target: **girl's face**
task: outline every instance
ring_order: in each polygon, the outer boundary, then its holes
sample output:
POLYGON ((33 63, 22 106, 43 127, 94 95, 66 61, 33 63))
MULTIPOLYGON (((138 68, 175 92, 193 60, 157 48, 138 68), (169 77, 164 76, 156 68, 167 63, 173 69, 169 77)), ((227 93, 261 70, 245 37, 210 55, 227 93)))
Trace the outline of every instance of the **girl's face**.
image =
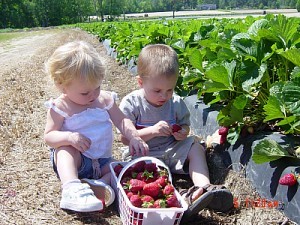
POLYGON ((68 85, 63 88, 63 93, 73 102, 80 105, 89 105, 91 104, 99 97, 101 81, 97 82, 94 84, 90 84, 84 80, 82 79, 76 78, 78 79, 75 79, 68 85))
POLYGON ((155 77, 147 77, 149 78, 143 80, 140 78, 138 78, 138 83, 140 87, 144 89, 144 95, 147 101, 152 105, 156 107, 159 107, 166 103, 172 96, 174 91, 175 85, 176 87, 177 77, 175 76, 167 77, 163 76, 158 78, 154 76, 155 77))

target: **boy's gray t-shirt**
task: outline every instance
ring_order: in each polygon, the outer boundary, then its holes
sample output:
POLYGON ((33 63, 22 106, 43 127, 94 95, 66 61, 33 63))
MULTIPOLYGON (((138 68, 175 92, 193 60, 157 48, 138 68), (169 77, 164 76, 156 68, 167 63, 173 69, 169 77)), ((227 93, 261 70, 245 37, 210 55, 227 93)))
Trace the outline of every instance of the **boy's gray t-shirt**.
MULTIPOLYGON (((172 98, 161 107, 155 107, 148 103, 146 99, 144 98, 143 89, 139 89, 132 92, 123 98, 120 104, 120 108, 126 116, 128 118, 133 122, 137 129, 145 127, 152 126, 160 121, 166 121, 171 125, 175 124, 182 125, 186 125, 190 126, 190 114, 188 109, 186 105, 181 97, 175 94, 173 94, 172 98)), ((156 137, 146 142, 149 146, 150 150, 159 150, 166 147, 174 142, 175 139, 172 135, 168 137, 156 137)))

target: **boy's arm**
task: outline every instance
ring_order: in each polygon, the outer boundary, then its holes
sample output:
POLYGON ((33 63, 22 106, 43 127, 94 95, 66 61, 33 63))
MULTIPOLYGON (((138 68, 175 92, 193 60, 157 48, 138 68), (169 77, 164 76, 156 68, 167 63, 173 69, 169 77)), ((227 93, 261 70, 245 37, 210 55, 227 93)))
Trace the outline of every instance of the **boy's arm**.
MULTIPOLYGON (((159 121, 158 123, 152 126, 146 127, 141 128, 143 129, 138 129, 138 135, 146 142, 156 137, 161 136, 170 136, 172 130, 169 124, 165 121, 159 121)), ((133 105, 139 100, 134 95, 133 97, 128 95, 128 96, 124 97, 121 102, 120 104, 120 108, 128 119, 129 118, 135 125, 135 114, 138 113, 137 107, 133 105)), ((124 135, 120 135, 120 140, 123 144, 128 145, 128 141, 124 135)))
POLYGON ((170 136, 172 131, 172 129, 169 124, 165 121, 159 121, 159 122, 152 126, 146 127, 138 130, 138 133, 141 138, 146 142, 156 137, 161 136, 170 136))
POLYGON ((109 112, 111 120, 121 133, 127 145, 129 145, 130 151, 132 155, 142 153, 142 155, 147 155, 148 153, 148 146, 140 137, 138 132, 130 119, 129 120, 115 103, 114 103, 112 107, 110 108, 109 112))

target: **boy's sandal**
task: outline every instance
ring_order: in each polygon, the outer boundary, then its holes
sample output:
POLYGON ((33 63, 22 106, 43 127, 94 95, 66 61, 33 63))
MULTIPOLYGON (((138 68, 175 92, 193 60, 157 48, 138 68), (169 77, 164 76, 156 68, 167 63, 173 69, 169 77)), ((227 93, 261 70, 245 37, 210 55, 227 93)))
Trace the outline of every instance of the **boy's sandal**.
POLYGON ((187 203, 189 207, 188 208, 184 213, 182 220, 183 221, 188 221, 193 216, 197 214, 202 210, 208 206, 211 202, 212 201, 214 196, 212 192, 208 192, 206 191, 198 198, 193 201, 192 200, 193 193, 199 189, 201 187, 195 186, 192 187, 188 189, 185 189, 181 190, 180 193, 183 197, 184 199, 187 203))
POLYGON ((208 204, 207 208, 211 209, 215 211, 224 212, 228 212, 233 206, 233 196, 232 194, 225 186, 221 185, 208 184, 201 188, 203 188, 205 193, 212 193, 213 195, 213 200, 208 204))

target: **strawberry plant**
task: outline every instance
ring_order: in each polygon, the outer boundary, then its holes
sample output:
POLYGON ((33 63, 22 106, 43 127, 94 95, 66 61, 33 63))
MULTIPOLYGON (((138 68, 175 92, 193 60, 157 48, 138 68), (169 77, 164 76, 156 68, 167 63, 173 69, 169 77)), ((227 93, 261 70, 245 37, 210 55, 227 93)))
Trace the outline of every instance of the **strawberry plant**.
POLYGON ((171 20, 147 21, 82 24, 77 25, 99 36, 100 40, 109 39, 113 49, 117 51, 117 59, 123 63, 135 62, 140 50, 147 44, 163 43, 172 46, 178 54, 180 65, 180 76, 175 90, 179 95, 184 96, 194 93, 206 104, 217 107, 219 111, 217 119, 220 126, 224 126, 229 128, 226 139, 232 146, 241 135, 249 135, 261 130, 281 131, 286 134, 298 135, 300 122, 299 115, 299 85, 300 47, 299 18, 287 18, 282 15, 275 16, 270 14, 263 17, 255 18, 249 16, 243 19, 233 19, 227 18, 221 19, 193 20, 171 20))

